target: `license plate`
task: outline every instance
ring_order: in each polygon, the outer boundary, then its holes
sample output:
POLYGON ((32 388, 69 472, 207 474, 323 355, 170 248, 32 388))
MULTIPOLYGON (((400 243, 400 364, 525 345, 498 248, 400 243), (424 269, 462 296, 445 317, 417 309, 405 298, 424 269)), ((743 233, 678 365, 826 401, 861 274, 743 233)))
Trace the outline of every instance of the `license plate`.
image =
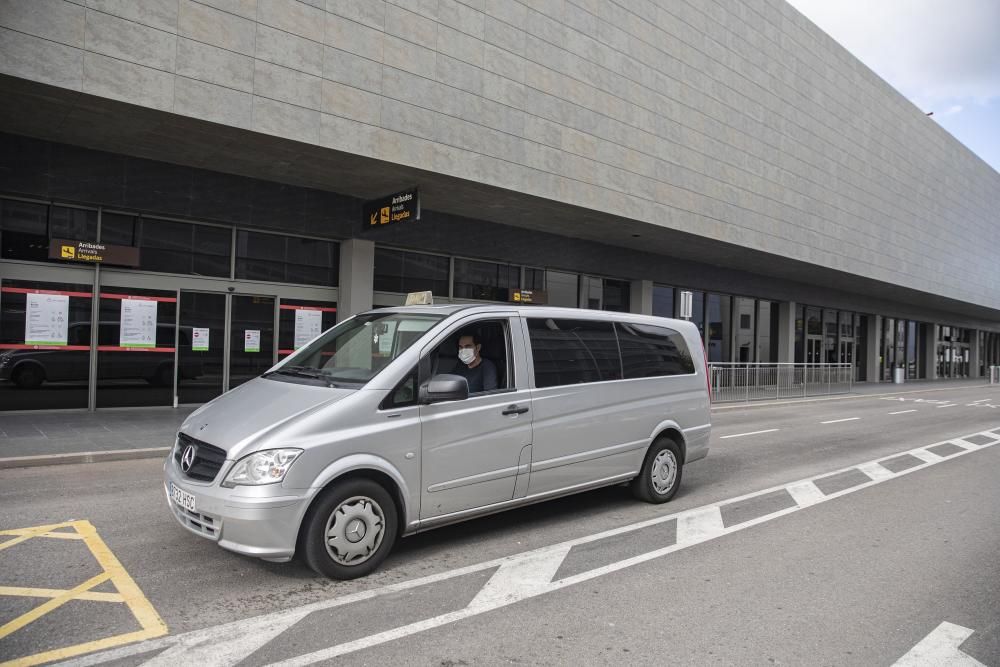
POLYGON ((172 483, 170 485, 170 494, 173 501, 185 509, 192 512, 196 512, 196 503, 194 495, 183 490, 172 483))

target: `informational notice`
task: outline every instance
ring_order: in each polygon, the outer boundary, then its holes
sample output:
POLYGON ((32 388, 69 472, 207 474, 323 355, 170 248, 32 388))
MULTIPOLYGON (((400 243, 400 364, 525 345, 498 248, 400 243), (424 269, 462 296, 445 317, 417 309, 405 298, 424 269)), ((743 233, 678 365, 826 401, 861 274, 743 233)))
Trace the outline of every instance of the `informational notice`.
POLYGON ((40 345, 63 346, 68 345, 68 311, 69 299, 68 295, 27 293, 25 325, 25 345, 40 345))
POLYGON ((260 352, 261 330, 245 330, 244 341, 244 352, 260 352))
POLYGON ((210 328, 202 328, 194 327, 192 330, 192 351, 209 351, 210 332, 210 328))
POLYGON ((294 350, 303 346, 322 332, 322 312, 317 310, 296 309, 295 314, 294 345, 294 350))
POLYGON ((127 299, 122 299, 121 304, 120 339, 120 347, 129 348, 151 348, 156 347, 157 302, 153 300, 127 299))

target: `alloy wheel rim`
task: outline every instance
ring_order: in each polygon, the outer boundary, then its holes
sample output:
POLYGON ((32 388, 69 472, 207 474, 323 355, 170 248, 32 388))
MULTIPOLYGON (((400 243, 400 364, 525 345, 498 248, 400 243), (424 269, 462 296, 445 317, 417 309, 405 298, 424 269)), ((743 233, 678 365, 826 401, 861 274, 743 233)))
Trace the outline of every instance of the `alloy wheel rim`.
POLYGON ((664 449, 658 453, 653 462, 651 469, 651 478, 652 484, 656 492, 662 495, 668 493, 675 483, 677 472, 677 462, 674 453, 669 449, 664 449))
POLYGON ((385 532, 385 523, 384 514, 379 504, 367 496, 354 496, 343 501, 334 509, 327 521, 325 532, 325 545, 329 556, 336 563, 347 566, 359 565, 370 559, 380 548, 385 532))

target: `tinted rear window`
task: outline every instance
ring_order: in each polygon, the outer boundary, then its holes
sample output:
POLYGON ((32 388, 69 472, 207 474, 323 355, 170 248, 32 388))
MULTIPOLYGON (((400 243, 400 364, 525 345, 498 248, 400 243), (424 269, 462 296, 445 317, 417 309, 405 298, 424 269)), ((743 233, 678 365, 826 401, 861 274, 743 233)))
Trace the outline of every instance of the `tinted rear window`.
POLYGON ((683 336, 678 332, 670 328, 646 324, 624 323, 616 323, 622 356, 624 378, 634 378, 653 377, 694 373, 694 363, 683 336))
POLYGON ((541 318, 527 318, 534 365, 536 387, 545 387, 622 379, 621 361, 614 326, 611 322, 541 318))

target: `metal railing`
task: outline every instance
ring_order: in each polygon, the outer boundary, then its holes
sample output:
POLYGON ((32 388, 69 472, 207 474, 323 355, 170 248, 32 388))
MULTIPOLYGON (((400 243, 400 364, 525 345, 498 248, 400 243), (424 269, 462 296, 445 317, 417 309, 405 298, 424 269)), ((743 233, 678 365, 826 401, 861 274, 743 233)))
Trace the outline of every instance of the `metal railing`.
POLYGON ((713 402, 744 402, 847 393, 852 390, 854 371, 853 364, 739 363, 720 363, 714 362, 709 364, 709 370, 713 402))

